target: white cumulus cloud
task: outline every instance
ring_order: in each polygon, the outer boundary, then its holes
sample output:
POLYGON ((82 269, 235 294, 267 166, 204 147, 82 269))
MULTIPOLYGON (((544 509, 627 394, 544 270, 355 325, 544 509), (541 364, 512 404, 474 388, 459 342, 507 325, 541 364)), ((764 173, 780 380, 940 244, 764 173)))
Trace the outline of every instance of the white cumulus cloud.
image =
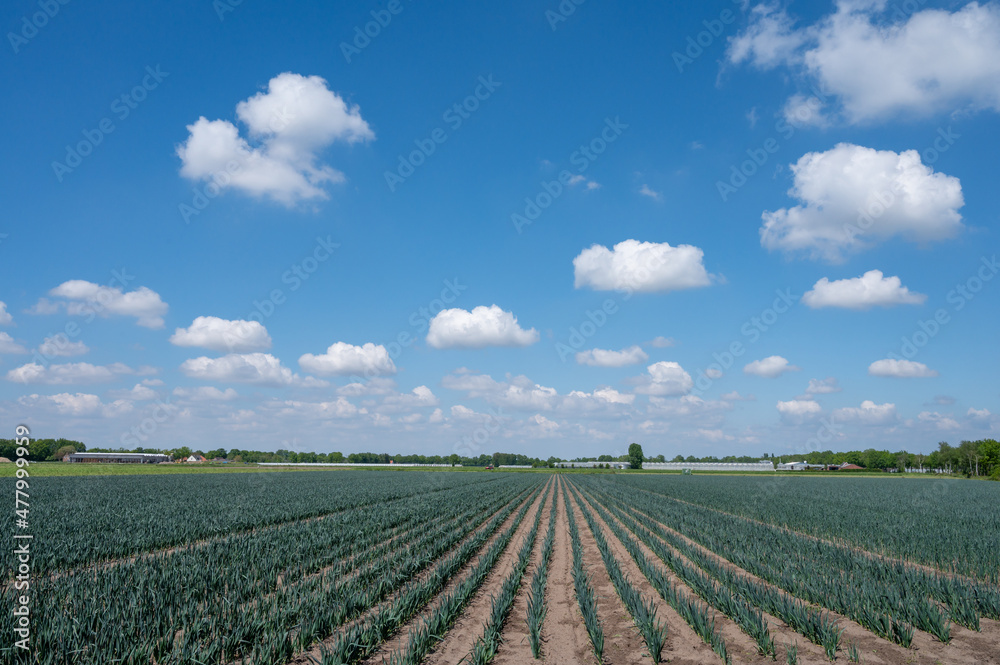
POLYGON ((49 296, 62 299, 54 302, 43 298, 31 309, 34 314, 52 314, 64 309, 68 315, 107 318, 111 316, 124 316, 136 318, 139 326, 158 330, 164 326, 163 316, 168 312, 168 305, 163 302, 159 294, 146 287, 141 287, 133 291, 125 292, 119 287, 105 286, 83 280, 70 280, 49 291, 49 296))
POLYGON ((277 358, 269 354, 259 353, 231 354, 218 358, 200 357, 184 361, 180 368, 186 376, 207 381, 240 383, 267 386, 289 386, 298 379, 289 369, 283 366, 277 358))
POLYGON ((823 380, 815 379, 810 379, 806 392, 809 395, 840 393, 842 389, 838 384, 838 380, 834 377, 829 377, 823 380))
POLYGON ((466 391, 468 398, 480 398, 493 405, 522 411, 544 411, 576 416, 585 415, 620 415, 623 409, 634 403, 635 395, 622 393, 610 387, 600 387, 590 392, 574 390, 563 396, 556 389, 538 384, 526 376, 508 376, 506 381, 497 381, 487 375, 473 374, 465 370, 459 370, 442 378, 442 386, 451 390, 466 391))
POLYGON ((730 61, 737 64, 748 61, 760 69, 768 69, 795 59, 798 50, 805 40, 805 35, 795 29, 793 19, 775 4, 763 3, 754 7, 751 12, 749 25, 745 31, 729 39, 728 57, 730 61))
POLYGON ((864 400, 859 407, 847 407, 836 409, 833 413, 833 422, 841 421, 857 423, 867 425, 886 425, 897 421, 896 407, 893 403, 877 404, 870 400, 864 400))
POLYGON ((576 288, 588 287, 595 290, 621 290, 641 292, 662 292, 709 286, 715 276, 708 274, 703 264, 704 251, 699 248, 689 245, 672 246, 667 243, 642 242, 630 239, 618 243, 611 249, 596 244, 582 251, 573 261, 576 288))
POLYGON ((22 345, 17 343, 9 334, 0 331, 0 354, 20 354, 27 353, 28 349, 22 345))
POLYGON ((325 354, 317 355, 306 353, 299 358, 299 364, 303 369, 323 376, 342 375, 365 375, 370 377, 395 374, 397 369, 384 346, 367 343, 357 346, 342 342, 337 342, 329 346, 325 354))
POLYGON ((954 418, 947 414, 942 414, 938 412, 931 412, 925 411, 918 414, 917 418, 919 422, 929 425, 933 425, 936 430, 946 431, 959 429, 961 426, 954 418))
POLYGON ((812 289, 803 295, 802 302, 812 308, 834 307, 858 310, 865 310, 875 307, 886 307, 911 304, 916 305, 922 304, 928 299, 926 295, 912 292, 902 284, 899 276, 885 277, 880 270, 870 270, 860 277, 831 281, 824 277, 817 282, 812 289))
POLYGON ((158 395, 153 389, 140 383, 128 390, 109 391, 109 395, 114 398, 123 399, 134 401, 146 401, 156 399, 158 395))
POLYGON ((647 370, 648 374, 640 378, 635 389, 635 393, 659 396, 668 396, 683 395, 691 391, 693 387, 693 381, 689 373, 683 369, 679 363, 670 361, 662 361, 648 365, 647 370))
POLYGON ((44 395, 32 394, 18 398, 18 403, 24 408, 38 408, 44 411, 53 412, 60 415, 77 417, 100 416, 109 418, 123 415, 132 411, 134 406, 127 400, 118 400, 108 403, 103 403, 97 395, 81 393, 62 393, 53 395, 44 395))
POLYGON ((382 407, 387 407, 394 410, 401 409, 436 406, 439 404, 439 400, 430 388, 424 385, 416 386, 410 393, 399 393, 395 392, 386 396, 383 401, 382 407))
POLYGON ((992 414, 988 409, 977 409, 970 407, 967 411, 966 415, 970 420, 979 421, 988 421, 992 414))
POLYGON ((576 363, 583 365, 606 367, 619 367, 641 363, 648 360, 648 356, 639 346, 635 345, 619 351, 599 349, 592 349, 576 353, 576 363))
POLYGON ((650 188, 647 184, 643 184, 639 191, 641 195, 651 198, 654 200, 658 200, 662 197, 660 193, 650 188))
POLYGON ((80 341, 72 342, 66 334, 59 333, 50 337, 46 337, 43 342, 38 348, 38 352, 46 358, 63 357, 71 357, 81 355, 85 355, 90 350, 84 342, 80 341))
POLYGON ((788 124, 794 127, 806 127, 810 126, 821 127, 827 126, 829 122, 823 102, 818 97, 796 94, 789 98, 782 110, 782 114, 788 124))
POLYGON ((30 384, 61 385, 91 384, 111 381, 122 375, 141 375, 155 373, 155 369, 143 366, 137 370, 121 363, 115 363, 106 366, 94 365, 87 363, 76 363, 44 365, 33 362, 8 371, 6 377, 8 381, 30 384))
POLYGON ((334 400, 323 402, 308 402, 292 400, 280 401, 276 400, 265 405, 265 409, 272 410, 276 416, 284 418, 303 419, 317 419, 324 420, 333 418, 338 419, 349 418, 366 412, 360 409, 343 397, 338 397, 334 400))
POLYGON ((0 325, 11 325, 13 322, 13 318, 11 314, 6 310, 6 304, 0 300, 0 325))
POLYGON ((221 188, 235 188, 254 196, 265 196, 288 206, 309 199, 328 198, 323 184, 344 182, 345 178, 341 172, 319 162, 318 153, 336 141, 351 143, 374 139, 374 134, 356 106, 349 106, 342 97, 329 89, 323 78, 286 72, 271 78, 267 90, 239 103, 236 108, 237 117, 248 128, 248 137, 241 136, 238 127, 226 120, 209 121, 204 116, 188 127, 189 137, 176 151, 182 162, 181 175, 196 181, 211 181, 221 188))
POLYGON ((609 387, 601 387, 590 393, 580 391, 571 391, 563 400, 559 406, 559 410, 567 414, 585 414, 600 411, 615 413, 621 413, 620 408, 634 403, 636 395, 623 393, 609 387))
POLYGON ((765 378, 775 378, 789 371, 797 371, 801 368, 789 364, 788 360, 781 356, 774 355, 748 363, 744 368, 744 373, 765 378))
POLYGON ((243 320, 227 320, 212 316, 198 316, 188 328, 177 328, 169 341, 176 346, 187 347, 198 347, 216 351, 235 353, 265 350, 271 348, 272 340, 264 326, 260 322, 243 320))
POLYGON ((533 328, 526 330, 522 329, 514 315, 494 304, 488 307, 480 305, 469 311, 458 308, 442 310, 431 320, 427 337, 427 342, 431 347, 439 349, 450 348, 481 348, 489 346, 521 347, 536 343, 540 337, 538 332, 533 328))
POLYGON ((173 390, 173 394, 179 398, 186 399, 197 402, 202 401, 230 401, 238 397, 238 393, 232 388, 228 388, 223 391, 218 388, 211 386, 202 386, 200 387, 190 388, 178 387, 173 390))
POLYGON ((927 365, 914 361, 902 359, 881 359, 870 364, 868 371, 870 376, 905 378, 926 378, 938 376, 938 372, 934 370, 929 369, 927 365))
POLYGON ((799 205, 762 213, 763 224, 759 231, 762 247, 837 263, 853 254, 895 237, 918 243, 944 240, 955 236, 963 227, 959 210, 965 203, 959 178, 935 172, 930 166, 923 164, 919 153, 915 149, 898 153, 888 150, 877 150, 843 142, 828 151, 807 153, 791 166, 794 182, 789 194, 800 201, 799 205))
POLYGON ((634 400, 634 395, 625 394, 621 393, 614 389, 608 387, 594 390, 591 395, 595 399, 615 404, 631 404, 634 400))
POLYGON ((802 422, 808 419, 816 416, 822 412, 821 406, 815 400, 796 400, 782 401, 777 402, 776 408, 783 419, 793 422, 802 422))
POLYGON ((835 12, 819 19, 815 24, 796 28, 792 18, 772 4, 760 4, 752 11, 749 28, 731 40, 728 56, 732 63, 748 62, 765 70, 785 64, 839 104, 838 112, 847 122, 868 124, 898 116, 918 117, 958 109, 1000 109, 1000 7, 993 3, 971 2, 955 11, 928 8, 905 15, 901 12, 889 13, 887 2, 839 0, 835 12))

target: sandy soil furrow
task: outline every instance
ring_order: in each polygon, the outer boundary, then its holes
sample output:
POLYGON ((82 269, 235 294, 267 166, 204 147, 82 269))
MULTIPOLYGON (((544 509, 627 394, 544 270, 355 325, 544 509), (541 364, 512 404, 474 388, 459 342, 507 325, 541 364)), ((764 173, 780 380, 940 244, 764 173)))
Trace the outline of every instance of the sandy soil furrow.
MULTIPOLYGON (((337 628, 335 632, 307 650, 297 654, 289 660, 289 665, 313 665, 321 660, 322 648, 332 646, 340 636, 357 624, 364 621, 383 608, 394 602, 400 591, 396 591, 381 602, 376 604, 361 615, 337 628)), ((461 547, 486 527, 491 518, 489 515, 482 523, 467 534, 449 551, 443 554, 430 563, 418 574, 412 578, 411 582, 422 583, 440 563, 450 556, 453 550, 461 547)), ((488 547, 510 522, 513 518, 530 493, 530 489, 511 500, 519 506, 486 542, 483 547, 488 547)), ((495 512, 499 512, 509 504, 505 505, 495 512)))
MULTIPOLYGON (((655 603, 657 615, 668 627, 667 641, 661 654, 662 661, 680 664, 709 663, 721 665, 722 661, 675 610, 667 603, 649 583, 632 557, 589 502, 584 503, 599 526, 623 572, 636 588, 641 591, 655 603)), ((733 648, 732 634, 724 633, 728 648, 733 648)), ((658 561, 651 552, 646 552, 650 559, 658 561)), ((725 618, 719 615, 717 625, 725 618)), ((765 662, 762 660, 742 662, 765 662)), ((645 662, 650 662, 648 655, 645 662)), ((674 578, 675 583, 680 582, 674 578)))
POLYGON ((579 609, 572 578, 572 555, 569 531, 564 505, 565 497, 561 489, 563 482, 557 475, 558 489, 556 512, 556 529, 546 593, 547 612, 542 629, 542 657, 540 661, 533 661, 528 645, 526 658, 516 658, 502 649, 494 661, 495 665, 523 665, 536 662, 554 665, 596 665, 597 661, 579 609))
MULTIPOLYGON (((715 613, 716 627, 720 629, 734 665, 745 663, 757 665, 772 662, 769 657, 762 656, 758 653, 756 642, 749 636, 731 619, 709 605, 715 613)), ((798 661, 804 665, 829 663, 822 648, 809 642, 778 619, 767 614, 763 613, 770 625, 778 656, 784 656, 783 644, 798 644, 798 661)), ((654 552, 633 533, 634 538, 648 559, 661 570, 670 581, 689 596, 699 596, 665 564, 658 557, 654 552)), ((714 658, 715 664, 721 664, 721 659, 701 639, 676 611, 668 607, 671 630, 677 621, 695 636, 704 649, 700 652, 714 658)), ((616 556, 626 556, 635 565, 631 555, 621 545, 621 550, 616 552, 616 556)), ((628 526, 613 516, 616 522, 628 531, 628 526)), ((603 524, 607 524, 595 510, 594 515, 603 524)), ((597 499, 585 493, 585 498, 592 502, 597 499)), ((679 557, 678 552, 667 543, 664 544, 679 557)), ((610 542, 613 535, 610 530, 605 530, 610 542)), ((682 556, 683 560, 697 566, 682 556)), ((641 574, 636 565, 635 572, 641 574)), ((667 656, 666 648, 663 655, 667 656)))
MULTIPOLYGON (((604 655, 604 665, 634 665, 651 662, 645 643, 623 602, 619 597, 606 569, 597 544, 580 508, 567 490, 565 497, 573 512, 581 542, 584 563, 591 576, 594 589, 598 597, 598 612, 605 636, 604 655)), ((663 652, 669 656, 674 636, 673 626, 669 626, 670 631, 663 652)))
POLYGON ((502 634, 501 645, 492 663, 500 665, 505 662, 513 665, 528 663, 533 660, 530 644, 526 617, 531 581, 541 562, 541 555, 546 533, 549 527, 551 507, 557 502, 557 488, 553 482, 550 498, 542 509, 544 513, 540 523, 529 564, 525 570, 520 589, 513 605, 502 634))
MULTIPOLYGON (((494 596, 498 594, 504 582, 513 570, 517 562, 519 552, 529 534, 537 512, 542 509, 544 515, 551 503, 551 492, 544 505, 539 504, 530 510, 502 556, 482 585, 475 593, 463 612, 444 638, 424 661, 428 665, 454 665, 470 653, 475 642, 482 634, 484 627, 489 621, 494 601, 494 596)), ((518 594, 523 595, 523 582, 518 594)), ((539 539, 536 533, 536 546, 539 539)))
MULTIPOLYGON (((483 546, 481 553, 471 559, 454 577, 437 596, 414 617, 397 631, 396 635, 384 642, 378 650, 363 662, 369 665, 374 665, 388 660, 393 652, 406 646, 409 640, 410 633, 420 625, 425 617, 429 615, 439 606, 441 597, 464 580, 485 552, 506 530, 515 520, 519 508, 511 514, 483 546)), ((512 546, 516 545, 526 532, 525 527, 530 528, 535 513, 539 508, 541 497, 545 490, 542 490, 535 498, 525 517, 514 536, 501 556, 501 563, 508 554, 512 546)), ((468 620, 468 607, 459 621, 468 620)), ((484 585, 490 582, 491 577, 487 577, 484 585)), ((482 620, 475 625, 481 629, 482 620)), ((464 652, 455 662, 465 656, 464 652)))

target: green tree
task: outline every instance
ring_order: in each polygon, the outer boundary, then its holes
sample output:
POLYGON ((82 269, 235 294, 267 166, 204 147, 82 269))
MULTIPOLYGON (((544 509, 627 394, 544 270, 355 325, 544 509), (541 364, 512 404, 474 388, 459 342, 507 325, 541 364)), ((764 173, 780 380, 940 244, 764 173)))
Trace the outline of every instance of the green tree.
POLYGON ((979 442, 967 441, 962 441, 957 449, 959 457, 958 464, 962 471, 968 476, 974 475, 979 476, 981 458, 979 442))
POLYGON ((993 439, 987 439, 980 442, 981 467, 984 475, 992 475, 998 470, 1000 470, 1000 442, 993 439))
POLYGON ((894 455, 888 451, 881 451, 873 449, 868 449, 863 452, 865 462, 864 466, 869 469, 880 469, 884 470, 896 467, 897 461, 894 455))
POLYGON ((943 441, 938 444, 940 449, 937 451, 937 463, 940 465, 936 468, 948 468, 952 470, 959 466, 958 451, 947 442, 943 441))
POLYGON ((55 460, 61 461, 66 455, 77 452, 75 447, 71 445, 64 445, 55 452, 53 456, 55 460))
POLYGON ((457 453, 453 453, 449 456, 448 460, 451 466, 456 466, 460 461, 460 457, 457 453))
POLYGON ((62 447, 69 446, 73 447, 76 452, 85 452, 87 449, 85 445, 79 441, 69 440, 64 438, 60 438, 55 440, 53 445, 53 449, 56 450, 62 447))
POLYGON ((640 444, 636 443, 630 443, 628 450, 628 459, 631 469, 641 469, 644 459, 642 448, 640 444))
POLYGON ((53 450, 52 446, 55 442, 50 439, 34 439, 28 444, 29 458, 32 461, 44 461, 52 454, 53 450))

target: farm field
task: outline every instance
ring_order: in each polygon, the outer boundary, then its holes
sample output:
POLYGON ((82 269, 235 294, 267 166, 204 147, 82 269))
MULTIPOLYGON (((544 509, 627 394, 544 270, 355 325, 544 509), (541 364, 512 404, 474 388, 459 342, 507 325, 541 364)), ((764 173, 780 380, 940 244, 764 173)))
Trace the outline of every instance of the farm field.
MULTIPOLYGON (((997 586, 1000 505, 995 484, 961 481, 649 475, 309 471, 300 473, 41 478, 34 482, 33 658, 19 660, 11 650, 0 650, 1 663, 251 664, 428 663, 566 664, 699 663, 1000 663, 1000 590, 997 586)), ((5 612, 0 628, 10 634, 14 619, 5 612)))

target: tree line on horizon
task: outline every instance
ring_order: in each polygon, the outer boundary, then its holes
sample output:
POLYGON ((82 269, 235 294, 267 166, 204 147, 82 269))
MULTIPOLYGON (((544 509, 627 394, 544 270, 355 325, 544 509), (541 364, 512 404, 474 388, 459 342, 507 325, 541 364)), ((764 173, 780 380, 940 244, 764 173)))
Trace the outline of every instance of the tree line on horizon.
MULTIPOLYGON (((136 448, 131 450, 102 448, 89 448, 82 442, 63 438, 51 439, 32 439, 28 447, 29 461, 58 461, 70 452, 121 452, 170 454, 176 459, 186 458, 193 454, 211 459, 224 459, 230 462, 251 464, 273 462, 313 463, 404 464, 441 464, 473 467, 498 466, 530 466, 536 468, 554 467, 556 463, 599 462, 603 463, 626 462, 635 468, 645 462, 734 463, 755 463, 762 459, 775 462, 805 461, 810 464, 835 465, 854 464, 870 470, 929 469, 974 476, 1000 477, 1000 442, 994 439, 963 441, 957 446, 941 441, 936 450, 928 454, 871 449, 835 452, 830 450, 803 454, 777 455, 766 453, 760 456, 676 456, 668 460, 663 454, 645 457, 639 444, 632 444, 628 454, 566 459, 553 456, 543 459, 515 453, 498 452, 476 456, 400 454, 361 452, 345 454, 338 452, 325 453, 292 451, 280 449, 275 452, 219 448, 205 451, 184 446, 174 449, 136 448)), ((12 460, 17 458, 15 439, 0 439, 0 456, 12 460)))

